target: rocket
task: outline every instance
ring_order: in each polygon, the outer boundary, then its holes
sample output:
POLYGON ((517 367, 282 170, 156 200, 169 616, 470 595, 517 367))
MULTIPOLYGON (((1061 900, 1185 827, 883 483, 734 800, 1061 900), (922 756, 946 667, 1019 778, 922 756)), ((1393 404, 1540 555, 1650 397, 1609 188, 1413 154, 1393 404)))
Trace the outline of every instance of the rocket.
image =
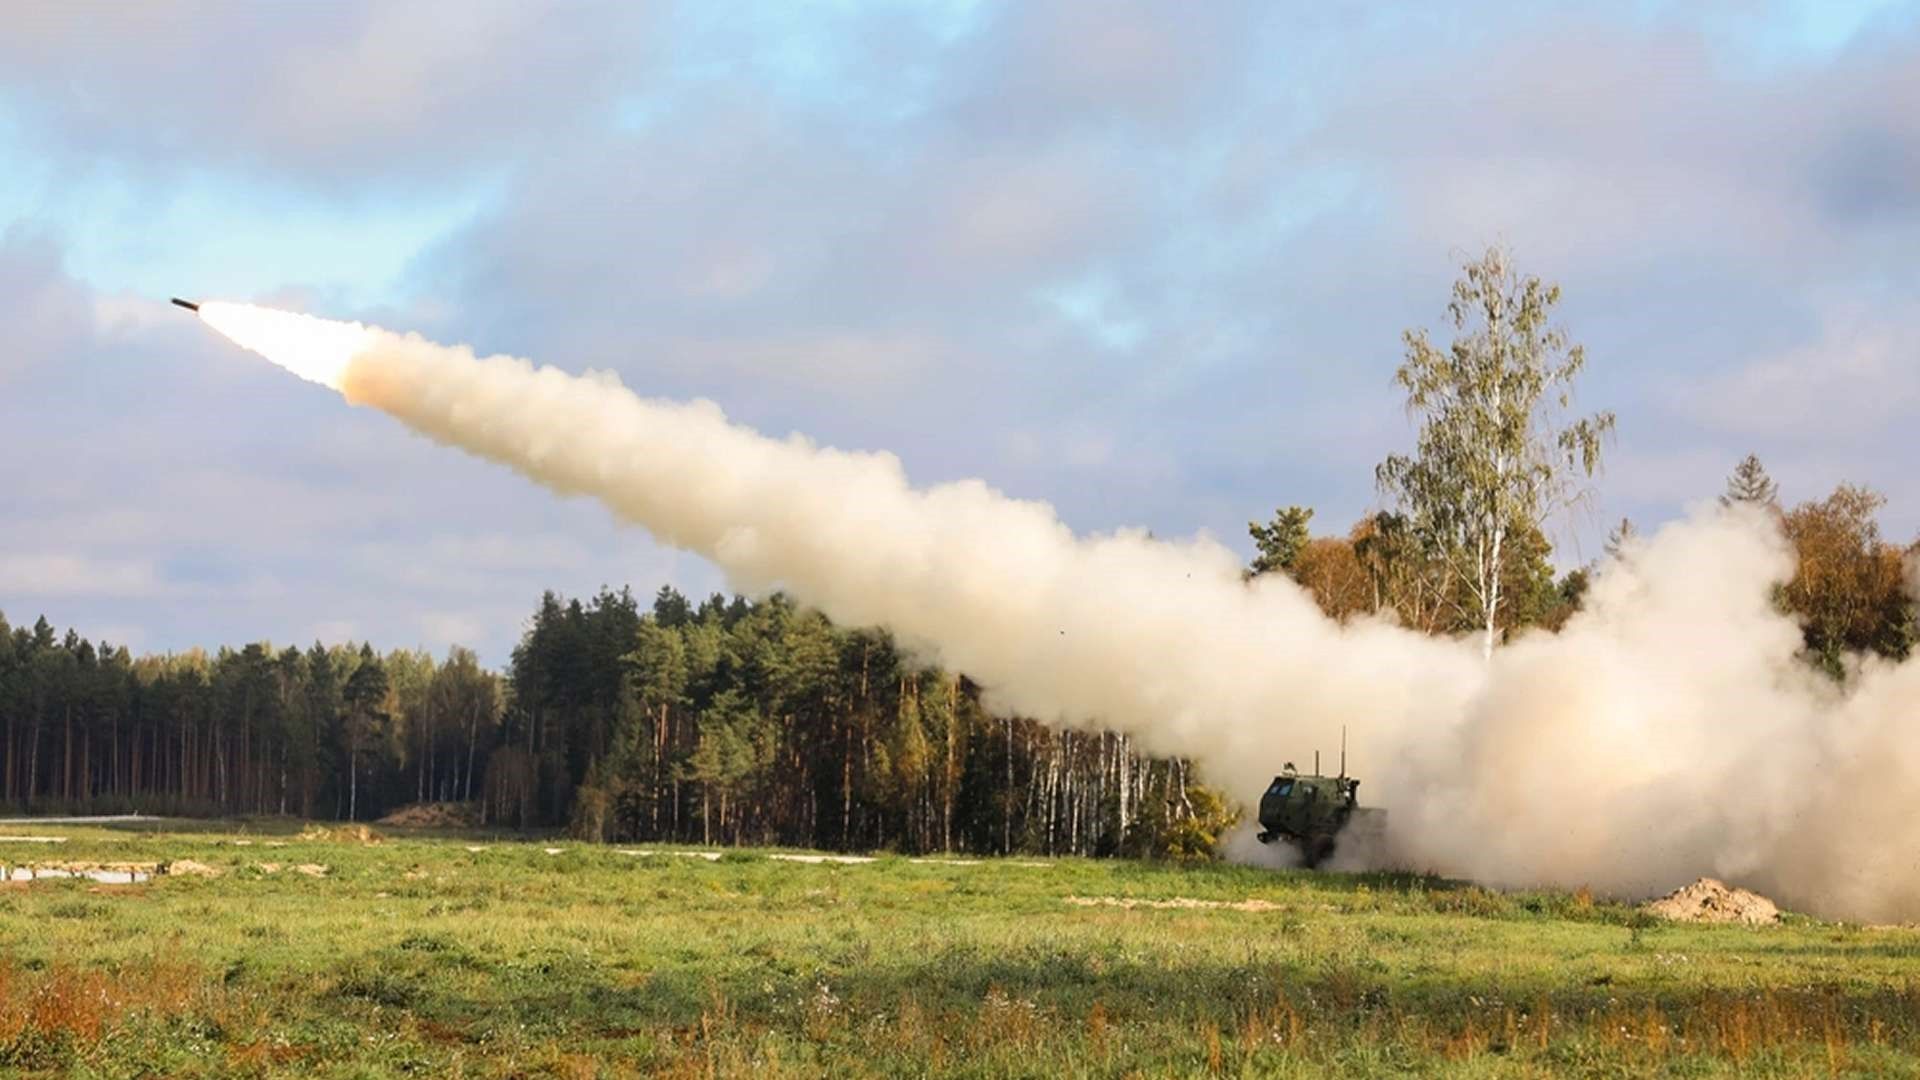
POLYGON ((199 303, 175 297, 170 299, 173 304, 191 311, 196 312, 199 310, 199 303))

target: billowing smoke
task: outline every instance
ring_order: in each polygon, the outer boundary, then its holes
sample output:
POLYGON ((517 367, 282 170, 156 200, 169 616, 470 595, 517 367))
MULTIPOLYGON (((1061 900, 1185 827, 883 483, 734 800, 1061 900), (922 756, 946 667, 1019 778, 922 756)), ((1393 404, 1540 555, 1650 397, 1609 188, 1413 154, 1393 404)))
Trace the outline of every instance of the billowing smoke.
POLYGON ((1920 665, 1866 664, 1844 694, 1794 660, 1798 630, 1769 606, 1769 586, 1790 574, 1790 554, 1772 522, 1760 515, 1708 506, 1633 547, 1598 576, 1587 605, 1560 633, 1526 636, 1483 662, 1473 644, 1432 638, 1376 622, 1332 623, 1300 588, 1277 574, 1244 584, 1234 552, 1205 538, 1171 544, 1133 532, 1076 538, 1045 504, 1008 498, 976 480, 915 490, 895 456, 824 449, 798 436, 776 441, 729 422, 714 404, 643 400, 610 375, 577 376, 384 331, 240 305, 206 304, 201 317, 240 344, 436 440, 508 466, 559 492, 591 495, 669 544, 703 554, 744 593, 780 588, 845 624, 887 626, 910 648, 981 680, 994 707, 1058 724, 1124 729, 1149 753, 1187 755, 1230 794, 1252 799, 1285 760, 1336 747, 1344 725, 1365 802, 1389 807, 1394 862, 1502 885, 1588 885, 1606 894, 1642 896, 1708 873, 1735 879, 1809 911, 1869 920, 1920 918, 1920 665))

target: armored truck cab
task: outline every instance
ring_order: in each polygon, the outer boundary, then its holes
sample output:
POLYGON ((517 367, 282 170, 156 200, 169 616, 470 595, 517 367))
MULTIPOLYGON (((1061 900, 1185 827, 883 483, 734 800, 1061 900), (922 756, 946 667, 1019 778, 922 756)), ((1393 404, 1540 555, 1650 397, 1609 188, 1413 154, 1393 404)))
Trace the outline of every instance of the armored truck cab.
POLYGON ((1377 833, 1384 830, 1386 810, 1360 807, 1357 801, 1358 780, 1344 776, 1298 775, 1290 766, 1272 782, 1260 799, 1258 819, 1262 829, 1257 838, 1263 843, 1287 842, 1300 850, 1304 866, 1315 867, 1330 857, 1342 835, 1353 836, 1356 832, 1377 833))

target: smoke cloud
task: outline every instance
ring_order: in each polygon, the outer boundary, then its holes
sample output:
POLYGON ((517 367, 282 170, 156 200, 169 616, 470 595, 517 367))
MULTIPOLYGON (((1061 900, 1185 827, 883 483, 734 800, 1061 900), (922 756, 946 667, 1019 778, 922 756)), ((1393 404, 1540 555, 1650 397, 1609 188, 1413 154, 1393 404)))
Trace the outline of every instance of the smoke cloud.
POLYGON ((1123 729, 1148 753, 1186 755, 1230 795, 1252 800, 1283 762, 1335 747, 1345 726, 1365 803, 1389 807, 1390 861, 1504 886, 1561 885, 1638 898, 1710 873, 1761 889, 1802 910, 1860 920, 1920 919, 1920 666, 1866 661, 1844 693, 1795 661, 1799 630, 1770 607, 1769 587, 1792 572, 1786 543, 1765 516, 1708 505, 1633 546, 1598 575, 1585 609, 1556 634, 1528 634, 1483 662, 1473 644, 1428 637, 1375 621, 1333 623, 1295 583, 1275 575, 1243 583, 1236 554, 1206 537, 1167 543, 1134 531, 1075 537, 1046 504, 1007 497, 978 480, 914 489, 894 455, 823 448, 799 436, 774 440, 729 421, 714 403, 644 400, 609 374, 579 375, 366 327, 240 305, 207 303, 201 318, 240 344, 440 442, 513 468, 561 494, 591 496, 668 544, 705 555, 744 593, 780 588, 843 624, 888 626, 907 647, 980 680, 992 707, 1063 725, 1123 729))

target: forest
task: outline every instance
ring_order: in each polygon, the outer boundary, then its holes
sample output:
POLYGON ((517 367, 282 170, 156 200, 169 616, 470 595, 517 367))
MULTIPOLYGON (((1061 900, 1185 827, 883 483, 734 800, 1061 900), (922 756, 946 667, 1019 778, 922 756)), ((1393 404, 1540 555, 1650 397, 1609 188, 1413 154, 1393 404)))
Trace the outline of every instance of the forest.
POLYGON ((1141 760, 1123 736, 1057 732, 1027 720, 988 716, 966 678, 911 663, 883 632, 845 630, 777 595, 757 603, 714 596, 697 606, 665 587, 646 609, 625 589, 579 601, 544 595, 505 672, 482 669, 470 650, 454 647, 443 659, 410 649, 378 654, 370 646, 246 647, 133 657, 126 648, 57 632, 42 618, 29 628, 0 625, 0 802, 23 812, 133 811, 188 815, 277 814, 370 821, 405 803, 473 801, 487 824, 567 828, 580 837, 901 849, 1113 853, 1125 850, 1203 851, 1223 819, 1220 803, 1191 779, 1185 762, 1141 760))
MULTIPOLYGON (((838 626, 781 596, 690 599, 665 586, 645 606, 626 588, 583 599, 543 595, 504 670, 487 670, 470 650, 377 652, 371 645, 241 646, 144 656, 48 623, 0 627, 0 804, 26 813, 131 811, 183 815, 278 815, 368 821, 414 803, 465 803, 482 825, 567 830, 581 839, 789 845, 832 849, 1207 856, 1247 793, 1216 793, 1183 760, 1146 758, 1121 734, 1061 730, 983 709, 981 691, 966 675, 914 661, 883 630, 838 626)), ((1388 456, 1374 476, 1385 505, 1342 533, 1314 536, 1311 509, 1293 505, 1248 526, 1255 553, 1244 575, 1288 574, 1335 620, 1382 617, 1423 633, 1473 638, 1487 651, 1527 628, 1556 629, 1582 605, 1591 564, 1557 574, 1543 524, 1553 511, 1580 502, 1614 424, 1610 412, 1559 421, 1585 354, 1547 320, 1560 290, 1517 272, 1501 249, 1469 262, 1448 308, 1457 336, 1447 349, 1410 330, 1396 379, 1420 425, 1412 454, 1388 456)), ((1773 601, 1801 625, 1806 663, 1843 681, 1856 654, 1905 659, 1917 637, 1911 588, 1920 549, 1881 537, 1879 493, 1844 482, 1826 497, 1785 507, 1762 463, 1751 454, 1732 468, 1721 501, 1752 504, 1775 516, 1797 559, 1773 601)), ((1636 542, 1634 523, 1621 520, 1607 544, 1610 554, 1636 542)))

